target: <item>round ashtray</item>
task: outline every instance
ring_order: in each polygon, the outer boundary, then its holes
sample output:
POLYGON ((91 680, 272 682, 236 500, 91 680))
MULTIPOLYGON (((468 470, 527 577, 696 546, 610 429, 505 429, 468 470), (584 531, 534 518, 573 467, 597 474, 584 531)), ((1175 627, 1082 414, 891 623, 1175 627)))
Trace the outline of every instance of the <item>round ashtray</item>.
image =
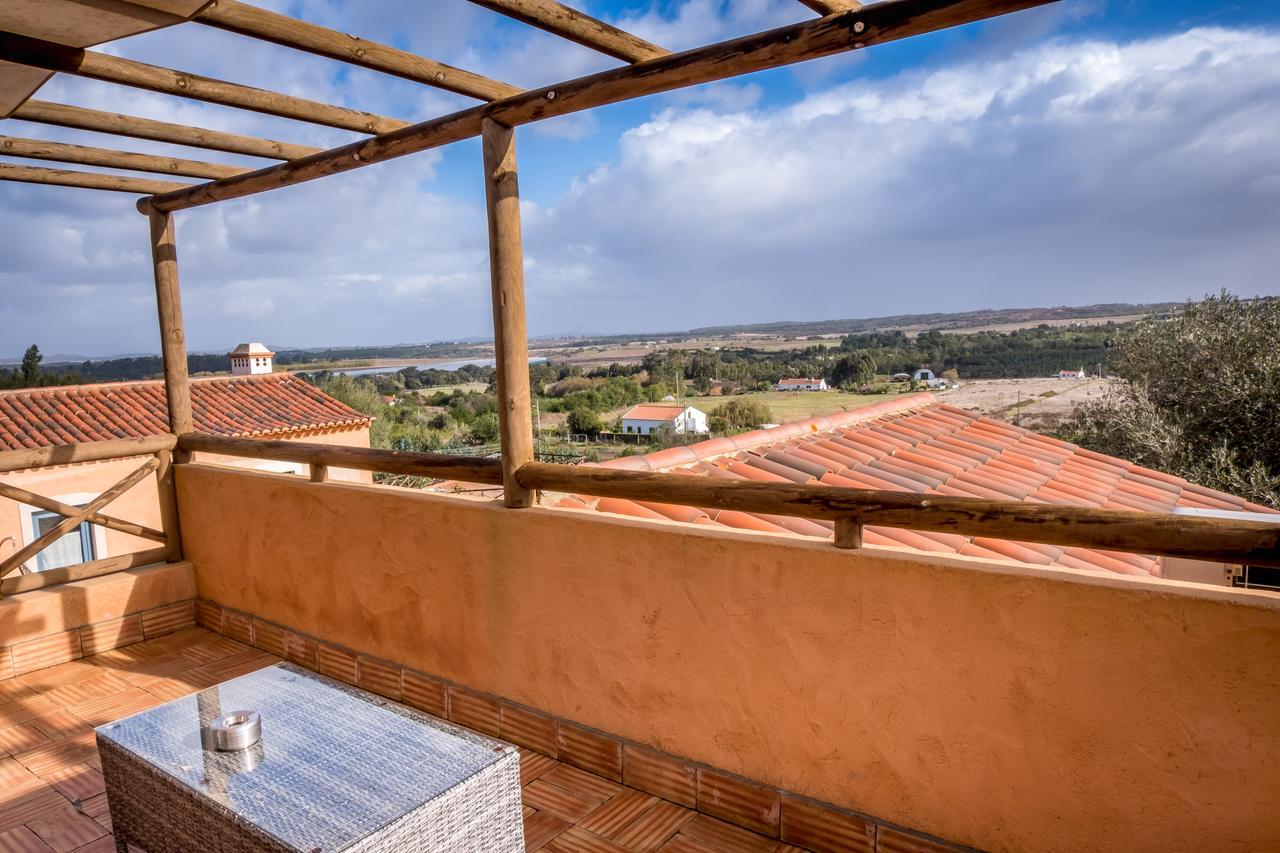
POLYGON ((237 751, 246 749, 257 743, 261 738, 261 721, 258 712, 250 710, 239 710, 215 718, 208 726, 208 738, 211 746, 217 751, 237 751))

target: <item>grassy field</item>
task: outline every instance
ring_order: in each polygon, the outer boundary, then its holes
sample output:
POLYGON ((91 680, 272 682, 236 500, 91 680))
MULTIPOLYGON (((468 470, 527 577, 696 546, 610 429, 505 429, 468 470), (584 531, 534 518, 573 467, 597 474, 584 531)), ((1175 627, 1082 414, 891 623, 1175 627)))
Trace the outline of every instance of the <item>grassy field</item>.
POLYGON ((443 385, 420 389, 413 392, 422 396, 430 396, 440 391, 449 392, 460 390, 466 392, 484 392, 488 386, 482 382, 472 382, 452 385, 443 385))
MULTIPOLYGON (((839 391, 817 392, 785 392, 771 391, 753 393, 745 396, 762 403, 768 407, 776 423, 785 423, 862 407, 886 400, 886 395, 863 395, 839 391)), ((701 398, 701 402, 708 404, 710 410, 722 401, 716 398, 701 398)), ((696 401, 695 406, 702 408, 696 401)))

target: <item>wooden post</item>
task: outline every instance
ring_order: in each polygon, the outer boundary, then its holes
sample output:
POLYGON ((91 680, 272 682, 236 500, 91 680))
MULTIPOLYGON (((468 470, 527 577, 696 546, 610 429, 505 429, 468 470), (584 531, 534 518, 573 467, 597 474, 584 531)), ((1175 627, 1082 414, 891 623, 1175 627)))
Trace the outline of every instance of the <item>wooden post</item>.
POLYGON ((534 503, 535 492, 517 483, 515 472, 523 465, 533 461, 532 420, 528 368, 522 244, 514 133, 512 128, 486 118, 481 129, 488 219, 493 313, 504 492, 504 501, 507 507, 528 507, 534 503))
MULTIPOLYGON (((177 263, 173 214, 149 209, 147 213, 149 219, 158 315, 161 338, 166 394, 171 432, 176 438, 193 431, 193 417, 177 263)), ((172 462, 188 462, 189 454, 176 448, 171 459, 161 454, 157 482, 164 529, 168 538, 169 561, 175 562, 183 559, 178 507, 172 462)))
POLYGON ((835 525, 834 543, 837 548, 848 549, 857 549, 862 547, 862 524, 856 518, 844 517, 836 520, 835 525))
POLYGON ((328 482, 329 477, 329 470, 328 466, 321 464, 313 463, 309 465, 310 478, 311 482, 320 483, 328 482))

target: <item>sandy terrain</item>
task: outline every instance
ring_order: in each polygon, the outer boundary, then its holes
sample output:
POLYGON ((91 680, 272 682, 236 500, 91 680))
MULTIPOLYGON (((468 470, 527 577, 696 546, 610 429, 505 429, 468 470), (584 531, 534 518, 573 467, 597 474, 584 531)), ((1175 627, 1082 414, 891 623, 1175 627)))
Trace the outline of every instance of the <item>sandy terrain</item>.
POLYGON ((941 395, 939 399, 959 408, 976 411, 1041 432, 1052 432, 1081 403, 1101 396, 1109 380, 1072 380, 1045 378, 1039 379, 963 380, 961 387, 941 395))

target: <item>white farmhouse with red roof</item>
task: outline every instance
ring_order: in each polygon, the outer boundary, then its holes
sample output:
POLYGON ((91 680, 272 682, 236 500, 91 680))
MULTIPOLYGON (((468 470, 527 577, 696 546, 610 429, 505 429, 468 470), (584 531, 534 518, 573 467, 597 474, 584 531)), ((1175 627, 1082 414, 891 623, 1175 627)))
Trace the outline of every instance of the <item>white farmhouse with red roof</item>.
POLYGON ((704 434, 709 432, 706 413, 691 406, 674 406, 643 404, 633 407, 621 417, 622 433, 646 435, 661 433, 665 430, 675 434, 704 434))

